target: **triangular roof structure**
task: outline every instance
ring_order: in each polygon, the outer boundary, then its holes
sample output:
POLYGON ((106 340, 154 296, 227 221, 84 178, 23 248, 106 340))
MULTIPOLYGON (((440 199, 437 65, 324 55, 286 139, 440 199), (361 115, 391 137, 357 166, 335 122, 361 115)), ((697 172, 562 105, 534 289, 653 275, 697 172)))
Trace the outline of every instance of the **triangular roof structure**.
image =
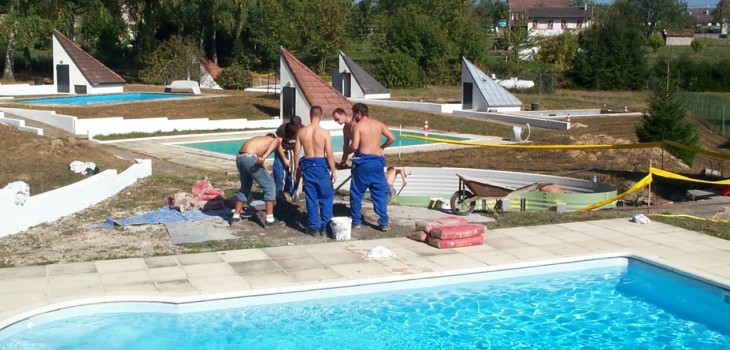
POLYGON ((202 57, 199 59, 201 68, 200 85, 201 87, 215 89, 221 89, 220 85, 215 80, 222 70, 222 69, 206 57, 202 57))
POLYGON ((365 95, 390 94, 389 90, 382 85, 364 70, 354 61, 347 56, 344 52, 340 51, 340 55, 349 70, 359 85, 365 95))
POLYGON ((322 79, 305 65, 298 60, 282 46, 281 51, 282 67, 282 84, 286 85, 284 68, 285 68, 294 80, 292 83, 297 90, 303 94, 307 107, 307 112, 300 111, 297 113, 304 121, 308 120, 309 114, 309 108, 316 105, 322 107, 324 116, 331 116, 332 111, 337 108, 342 108, 349 113, 353 105, 348 99, 322 79))
POLYGON ((522 102, 498 84, 491 78, 464 57, 462 57, 462 81, 466 80, 464 74, 467 73, 475 85, 487 107, 491 108, 510 107, 522 107, 522 102))
POLYGON ((72 41, 57 30, 53 30, 53 35, 66 53, 70 58, 86 80, 91 85, 126 84, 124 79, 82 49, 72 41))

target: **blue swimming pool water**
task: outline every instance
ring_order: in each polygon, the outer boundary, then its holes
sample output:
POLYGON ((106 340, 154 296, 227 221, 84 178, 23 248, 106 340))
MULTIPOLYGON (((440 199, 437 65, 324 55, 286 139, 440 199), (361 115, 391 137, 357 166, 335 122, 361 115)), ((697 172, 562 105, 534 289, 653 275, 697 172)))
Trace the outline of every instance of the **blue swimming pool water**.
POLYGON ((207 311, 195 306, 186 312, 153 313, 154 304, 130 303, 113 305, 114 313, 104 313, 104 305, 89 306, 84 315, 43 323, 42 317, 25 321, 14 329, 0 331, 0 349, 373 349, 730 349, 730 307, 720 288, 636 260, 619 258, 586 267, 575 264, 566 271, 539 274, 514 277, 511 271, 424 280, 428 288, 416 288, 411 281, 377 285, 375 293, 359 294, 350 288, 310 291, 301 301, 296 294, 270 295, 260 300, 253 297, 218 301, 214 308, 231 307, 223 310, 207 311), (31 329, 26 328, 27 322, 36 322, 31 329), (469 283, 448 283, 461 280, 469 283))
MULTIPOLYGON (((193 143, 182 143, 177 145, 206 151, 220 153, 228 155, 237 155, 241 145, 247 139, 237 139, 233 140, 226 140, 205 142, 193 143)), ((423 136, 423 133, 413 132, 401 132, 398 131, 394 132, 395 140, 389 148, 395 148, 431 144, 435 142, 411 138, 404 138, 400 135, 423 136)), ((332 144, 333 152, 342 152, 343 139, 342 135, 332 135, 332 144)), ((467 138, 445 135, 441 135, 429 134, 439 138, 451 140, 467 140, 467 138)), ((383 136, 382 140, 384 143, 385 139, 383 136)))
POLYGON ((171 93, 156 93, 134 92, 128 93, 104 94, 61 97, 44 98, 22 99, 17 102, 36 104, 73 105, 90 105, 139 102, 154 100, 170 99, 190 97, 195 95, 191 94, 171 93))

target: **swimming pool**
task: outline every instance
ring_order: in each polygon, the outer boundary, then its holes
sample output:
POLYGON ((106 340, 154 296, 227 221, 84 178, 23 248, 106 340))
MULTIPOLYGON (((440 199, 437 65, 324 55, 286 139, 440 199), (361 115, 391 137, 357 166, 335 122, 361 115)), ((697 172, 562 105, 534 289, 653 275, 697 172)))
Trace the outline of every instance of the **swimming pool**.
MULTIPOLYGON (((230 140, 225 140, 202 142, 176 143, 175 145, 211 152, 219 153, 233 156, 237 155, 241 145, 247 139, 232 139, 230 140)), ((411 138, 405 138, 400 135, 423 136, 423 133, 408 131, 394 131, 395 140, 389 148, 405 148, 413 146, 419 146, 433 144, 438 144, 438 142, 429 141, 411 138)), ((343 143, 343 136, 340 134, 332 134, 332 146, 333 152, 337 153, 341 152, 343 143)), ((437 137, 450 140, 469 140, 467 138, 449 135, 438 134, 437 137)), ((382 141, 386 140, 383 136, 382 141)))
POLYGON ((0 330, 0 349, 220 349, 261 348, 436 349, 520 348, 568 349, 572 348, 621 349, 686 348, 725 349, 730 348, 730 307, 727 290, 632 258, 611 258, 554 265, 364 285, 355 285, 333 289, 310 286, 309 290, 182 304, 125 302, 89 305, 64 309, 32 317, 0 330))
POLYGON ((60 97, 42 98, 24 99, 18 100, 18 102, 34 104, 48 104, 59 105, 82 106, 89 105, 112 104, 140 102, 156 100, 175 99, 197 96, 192 94, 172 93, 158 93, 136 92, 128 93, 103 94, 91 95, 87 95, 60 97))

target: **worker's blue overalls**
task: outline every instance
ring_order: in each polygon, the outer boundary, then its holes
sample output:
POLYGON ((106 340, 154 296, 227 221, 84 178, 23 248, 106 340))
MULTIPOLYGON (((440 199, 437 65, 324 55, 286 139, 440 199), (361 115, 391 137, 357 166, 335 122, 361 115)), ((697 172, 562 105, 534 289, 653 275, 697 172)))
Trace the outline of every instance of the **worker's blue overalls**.
POLYGON ((353 225, 362 225, 362 199, 366 190, 370 190, 370 194, 375 213, 379 215, 378 225, 382 227, 389 225, 389 218, 387 212, 387 196, 389 189, 384 171, 385 163, 385 159, 382 155, 368 154, 363 154, 358 151, 353 154, 352 167, 352 177, 350 187, 350 200, 352 220, 353 225))

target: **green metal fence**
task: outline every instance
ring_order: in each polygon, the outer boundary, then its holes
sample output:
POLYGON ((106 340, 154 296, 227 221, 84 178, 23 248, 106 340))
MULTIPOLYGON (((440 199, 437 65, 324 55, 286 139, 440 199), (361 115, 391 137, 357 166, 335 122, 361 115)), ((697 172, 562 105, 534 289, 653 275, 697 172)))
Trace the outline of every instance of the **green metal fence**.
POLYGON ((730 136, 730 126, 728 124, 730 117, 730 99, 726 97, 705 93, 689 92, 682 92, 681 95, 689 112, 696 118, 701 120, 714 130, 726 137, 730 136))

